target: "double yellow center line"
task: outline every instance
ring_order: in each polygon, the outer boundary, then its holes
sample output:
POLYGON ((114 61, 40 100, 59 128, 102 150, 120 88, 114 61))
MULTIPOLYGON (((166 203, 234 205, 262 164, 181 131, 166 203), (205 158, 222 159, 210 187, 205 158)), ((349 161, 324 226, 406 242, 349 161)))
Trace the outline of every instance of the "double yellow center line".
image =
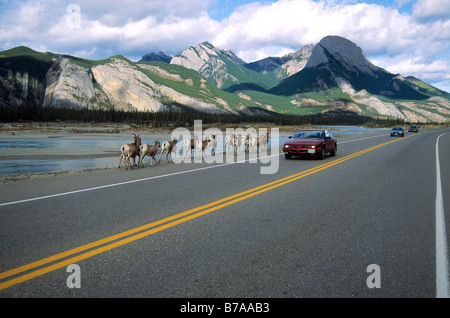
POLYGON ((102 253, 135 241, 180 224, 255 196, 326 169, 376 149, 397 141, 402 139, 396 139, 391 141, 377 145, 304 171, 263 185, 186 211, 133 229, 75 248, 40 260, 20 267, 0 273, 0 280, 6 280, 0 284, 0 291, 14 285, 30 280, 34 278, 102 253))

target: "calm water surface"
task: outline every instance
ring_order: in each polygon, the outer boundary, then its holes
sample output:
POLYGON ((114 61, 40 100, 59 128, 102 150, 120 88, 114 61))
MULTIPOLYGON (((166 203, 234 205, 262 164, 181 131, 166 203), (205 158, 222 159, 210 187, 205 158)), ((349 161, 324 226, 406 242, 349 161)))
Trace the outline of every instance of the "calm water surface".
MULTIPOLYGON (((73 148, 82 150, 91 149, 96 149, 100 151, 113 151, 117 150, 117 155, 105 158, 73 159, 54 159, 48 160, 32 159, 0 160, 0 176, 7 176, 51 172, 92 169, 111 168, 117 167, 120 154, 119 151, 121 145, 131 141, 128 139, 78 139, 74 138, 70 139, 49 138, 45 139, 0 139, 0 151, 10 149, 29 149, 31 152, 34 149, 62 149, 73 148)), ((322 127, 333 128, 332 133, 337 137, 345 135, 355 135, 385 130, 388 129, 373 129, 350 126, 320 126, 322 127)), ((271 143, 283 144, 288 138, 288 136, 280 136, 279 141, 271 140, 271 143)), ((216 150, 217 154, 223 151, 223 145, 218 145, 216 150)), ((144 143, 153 144, 154 140, 143 140, 144 143)), ((143 164, 148 164, 150 159, 146 157, 143 164)), ((163 155, 162 160, 166 158, 163 155)))

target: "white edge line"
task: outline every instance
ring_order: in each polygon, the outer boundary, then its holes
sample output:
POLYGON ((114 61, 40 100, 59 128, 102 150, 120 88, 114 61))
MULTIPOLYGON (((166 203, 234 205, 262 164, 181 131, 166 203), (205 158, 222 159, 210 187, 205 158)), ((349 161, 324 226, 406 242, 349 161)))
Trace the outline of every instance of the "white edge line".
POLYGON ((437 138, 435 147, 436 157, 436 298, 448 298, 449 296, 448 260, 446 234, 442 190, 439 154, 439 140, 443 133, 437 138))
MULTIPOLYGON (((247 161, 258 159, 262 159, 274 156, 278 156, 284 154, 283 152, 276 154, 262 157, 245 159, 244 160, 228 163, 224 163, 216 165, 210 166, 194 169, 177 172, 161 175, 155 176, 134 180, 127 181, 89 188, 77 190, 55 194, 32 198, 14 201, 2 203, 0 203, 0 207, 22 203, 57 197, 85 192, 102 189, 118 186, 124 185, 156 179, 177 175, 199 171, 209 169, 216 168, 233 164, 239 163, 243 163, 247 161)), ((385 136, 384 135, 362 138, 348 141, 338 142, 341 144, 363 140, 368 139, 385 136)))
POLYGON ((258 159, 262 159, 274 156, 278 156, 283 153, 279 153, 277 154, 255 158, 251 158, 229 163, 224 163, 216 165, 199 168, 170 173, 162 175, 155 176, 134 180, 127 181, 89 188, 77 190, 55 194, 38 197, 20 200, 3 203, 0 203, 0 207, 22 203, 34 201, 44 199, 51 198, 73 194, 108 188, 118 186, 124 185, 156 179, 177 175, 199 171, 209 169, 230 165, 239 163, 243 163, 247 161, 258 159))

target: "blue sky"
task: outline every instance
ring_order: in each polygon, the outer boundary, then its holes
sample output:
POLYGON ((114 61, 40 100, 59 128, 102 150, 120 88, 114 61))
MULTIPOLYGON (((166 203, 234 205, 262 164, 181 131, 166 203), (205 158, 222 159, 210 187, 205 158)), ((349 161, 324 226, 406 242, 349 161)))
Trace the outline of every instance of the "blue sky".
MULTIPOLYGON (((257 1, 251 0, 224 0, 222 1, 212 1, 211 5, 208 11, 211 17, 217 20, 222 20, 230 15, 237 7, 257 1)), ((368 4, 374 4, 383 6, 388 7, 393 7, 397 9, 402 13, 406 12, 411 13, 412 11, 412 1, 406 1, 382 0, 371 0, 367 1, 339 1, 342 3, 351 3, 364 2, 368 4)), ((257 2, 265 4, 269 4, 277 1, 266 0, 258 1, 257 2)))
POLYGON ((138 61, 146 53, 162 51, 175 56, 186 48, 207 41, 222 49, 230 49, 245 61, 250 62, 269 56, 281 56, 297 50, 308 44, 315 44, 328 35, 338 35, 346 38, 360 46, 369 60, 393 73, 415 76, 437 87, 450 92, 450 0, 384 0, 380 1, 332 0, 174 0, 152 0, 148 1, 128 0, 67 0, 0 0, 0 51, 22 45, 41 51, 70 54, 89 59, 100 59, 119 54, 138 61))

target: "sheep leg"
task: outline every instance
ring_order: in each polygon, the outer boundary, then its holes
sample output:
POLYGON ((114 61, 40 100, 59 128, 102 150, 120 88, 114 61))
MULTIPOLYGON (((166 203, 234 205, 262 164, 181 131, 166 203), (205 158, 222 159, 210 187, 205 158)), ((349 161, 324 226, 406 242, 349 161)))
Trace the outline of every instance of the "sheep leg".
POLYGON ((142 167, 143 166, 143 162, 142 164, 144 158, 146 154, 142 154, 144 155, 140 156, 139 161, 139 167, 142 167))
MULTIPOLYGON (((132 170, 133 170, 133 166, 131 164, 129 160, 130 159, 130 155, 128 155, 126 161, 132 170)), ((126 170, 128 170, 127 168, 126 170)))
POLYGON ((128 158, 124 156, 124 160, 123 160, 125 168, 126 168, 127 171, 128 169, 127 164, 127 160, 128 158))
POLYGON ((133 159, 133 166, 137 166, 136 161, 136 156, 139 157, 138 162, 140 161, 140 155, 138 154, 132 157, 133 159))
POLYGON ((165 149, 166 161, 166 162, 170 162, 168 161, 169 153, 169 149, 165 149))

